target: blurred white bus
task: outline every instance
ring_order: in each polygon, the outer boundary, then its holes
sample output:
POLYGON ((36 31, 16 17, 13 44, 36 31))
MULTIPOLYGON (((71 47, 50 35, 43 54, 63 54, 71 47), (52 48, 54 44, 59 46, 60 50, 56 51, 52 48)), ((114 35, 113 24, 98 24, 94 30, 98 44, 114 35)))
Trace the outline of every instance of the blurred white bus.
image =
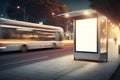
POLYGON ((33 49, 48 48, 60 48, 64 45, 62 43, 63 37, 63 29, 60 27, 52 26, 48 25, 44 25, 33 23, 19 21, 6 19, 2 18, 0 18, 0 52, 9 51, 14 51, 19 50, 23 52, 27 52, 29 49, 33 49))

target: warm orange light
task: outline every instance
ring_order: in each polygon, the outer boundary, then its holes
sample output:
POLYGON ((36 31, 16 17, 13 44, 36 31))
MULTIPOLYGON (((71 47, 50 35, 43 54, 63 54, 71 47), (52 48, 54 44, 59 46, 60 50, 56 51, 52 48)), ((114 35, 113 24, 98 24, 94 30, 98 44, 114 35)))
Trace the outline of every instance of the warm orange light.
POLYGON ((103 20, 102 18, 101 22, 105 22, 104 18, 103 20))
POLYGON ((69 14, 65 14, 65 18, 69 18, 71 16, 69 14))
POLYGON ((89 11, 85 11, 84 14, 86 15, 90 15, 90 12, 89 11))
POLYGON ((112 21, 108 20, 109 23, 112 21))
POLYGON ((110 22, 110 25, 112 25, 114 24, 110 22))
POLYGON ((55 14, 53 11, 52 13, 53 17, 55 14))
POLYGON ((17 6, 17 9, 20 9, 20 6, 17 6))
POLYGON ((120 27, 120 22, 119 25, 120 27))
POLYGON ((64 40, 63 42, 64 44, 67 43, 73 43, 73 40, 64 40))

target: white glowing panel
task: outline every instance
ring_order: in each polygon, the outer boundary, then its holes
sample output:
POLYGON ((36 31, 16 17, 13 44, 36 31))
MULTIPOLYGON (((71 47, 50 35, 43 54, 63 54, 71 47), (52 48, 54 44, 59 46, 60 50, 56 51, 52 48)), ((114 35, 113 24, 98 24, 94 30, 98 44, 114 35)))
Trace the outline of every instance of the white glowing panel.
POLYGON ((97 52, 97 18, 92 18, 88 19, 76 20, 76 51, 91 52, 97 52))

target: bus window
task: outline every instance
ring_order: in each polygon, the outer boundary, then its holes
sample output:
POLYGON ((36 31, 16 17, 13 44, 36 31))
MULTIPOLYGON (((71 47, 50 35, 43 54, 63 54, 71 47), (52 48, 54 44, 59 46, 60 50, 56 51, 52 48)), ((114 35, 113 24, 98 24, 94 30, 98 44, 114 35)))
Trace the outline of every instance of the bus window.
POLYGON ((37 33, 39 37, 38 36, 39 40, 43 41, 47 41, 56 40, 56 37, 54 32, 42 31, 36 31, 36 35, 37 33))
POLYGON ((2 37, 2 28, 0 26, 0 40, 2 37))
POLYGON ((59 32, 58 33, 58 41, 62 41, 63 39, 63 34, 59 32))
POLYGON ((33 33, 26 31, 22 31, 21 34, 21 39, 34 39, 33 34, 33 33))
POLYGON ((12 34, 14 34, 14 29, 8 28, 1 28, 1 39, 12 39, 12 34))

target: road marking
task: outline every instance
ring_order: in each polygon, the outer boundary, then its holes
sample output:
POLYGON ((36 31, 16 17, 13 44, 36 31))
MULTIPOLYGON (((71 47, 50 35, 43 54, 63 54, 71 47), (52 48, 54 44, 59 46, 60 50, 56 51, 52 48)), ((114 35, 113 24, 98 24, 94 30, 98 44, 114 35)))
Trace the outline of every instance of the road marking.
POLYGON ((23 63, 24 62, 36 60, 48 58, 48 56, 44 56, 42 57, 41 57, 30 59, 19 61, 11 63, 4 64, 0 65, 1 66, 5 66, 14 64, 23 63))

